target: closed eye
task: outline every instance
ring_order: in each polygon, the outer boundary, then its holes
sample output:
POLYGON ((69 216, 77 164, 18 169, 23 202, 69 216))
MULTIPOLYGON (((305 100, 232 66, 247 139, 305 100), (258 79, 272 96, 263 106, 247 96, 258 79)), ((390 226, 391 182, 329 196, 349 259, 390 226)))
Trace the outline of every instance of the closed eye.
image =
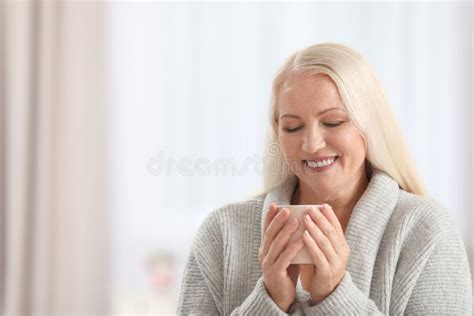
POLYGON ((295 132, 302 128, 304 126, 298 126, 300 127, 290 128, 283 128, 284 131, 290 133, 295 132))
POLYGON ((342 125, 342 124, 346 122, 343 121, 340 121, 336 122, 324 123, 325 126, 332 128, 342 125))
MULTIPOLYGON (((344 121, 336 121, 338 122, 333 122, 323 123, 326 127, 333 128, 337 127, 346 122, 344 121)), ((282 128, 282 130, 288 133, 292 133, 297 131, 304 127, 305 126, 297 126, 299 127, 289 128, 282 128)))

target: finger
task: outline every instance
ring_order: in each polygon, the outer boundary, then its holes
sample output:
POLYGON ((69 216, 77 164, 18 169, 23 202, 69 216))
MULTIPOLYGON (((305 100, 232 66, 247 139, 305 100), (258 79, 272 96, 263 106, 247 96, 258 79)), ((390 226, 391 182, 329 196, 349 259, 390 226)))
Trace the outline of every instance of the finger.
POLYGON ((275 263, 275 268, 279 270, 280 271, 287 269, 291 262, 301 250, 303 248, 304 244, 303 240, 299 239, 299 240, 290 244, 280 255, 275 263))
POLYGON ((316 225, 309 215, 305 215, 305 225, 307 228, 307 230, 312 238, 317 244, 319 248, 324 254, 328 262, 332 264, 338 263, 339 259, 339 255, 336 252, 331 242, 325 234, 321 230, 318 225, 316 225))
POLYGON ((303 235, 303 236, 303 238, 304 242, 313 260, 314 265, 319 269, 324 270, 322 271, 327 271, 329 267, 329 264, 324 254, 317 244, 310 235, 308 231, 306 229, 303 235))
POLYGON ((267 257, 268 262, 272 263, 276 261, 282 252, 286 247, 293 233, 296 229, 300 223, 294 218, 288 221, 285 226, 280 231, 271 244, 270 248, 268 252, 267 257))
POLYGON ((273 219, 277 214, 277 206, 275 203, 271 203, 269 207, 269 210, 267 214, 265 219, 263 231, 265 232, 273 219))
POLYGON ((342 256, 348 256, 350 252, 349 246, 345 236, 344 230, 343 230, 339 220, 335 214, 332 208, 329 204, 325 204, 320 209, 323 214, 335 228, 337 234, 336 240, 333 244, 337 253, 342 256))
POLYGON ((284 225, 289 215, 289 211, 286 207, 278 211, 276 215, 270 223, 264 234, 263 239, 263 244, 261 252, 261 256, 266 257, 273 241, 276 236, 284 225))
MULTIPOLYGON (((277 214, 277 206, 275 203, 271 203, 269 207, 269 209, 265 218, 264 226, 263 229, 263 233, 265 234, 271 221, 274 219, 277 214)), ((262 239, 259 251, 259 257, 260 263, 264 257, 265 257, 268 250, 268 246, 267 248, 264 246, 265 238, 262 238, 262 239)))
POLYGON ((346 239, 343 228, 342 227, 340 222, 332 208, 329 204, 324 204, 322 208, 321 207, 321 211, 335 228, 338 233, 339 239, 339 244, 336 250, 339 254, 343 253, 341 254, 347 253, 349 246, 346 239), (340 251, 342 250, 338 247, 343 247, 345 251, 340 251))
POLYGON ((319 209, 312 209, 308 212, 312 220, 326 238, 320 238, 323 240, 328 239, 335 253, 339 254, 343 252, 344 245, 342 239, 345 239, 343 235, 337 231, 337 230, 321 212, 319 209))
POLYGON ((332 225, 332 226, 336 228, 336 229, 339 233, 344 234, 343 231, 342 227, 339 220, 335 214, 332 208, 329 204, 324 204, 320 209, 322 213, 328 220, 332 225))

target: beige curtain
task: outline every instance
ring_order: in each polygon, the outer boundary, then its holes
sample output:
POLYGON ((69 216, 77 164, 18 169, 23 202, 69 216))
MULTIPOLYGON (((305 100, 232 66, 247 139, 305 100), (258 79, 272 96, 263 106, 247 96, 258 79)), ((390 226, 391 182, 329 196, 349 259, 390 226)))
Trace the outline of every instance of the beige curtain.
MULTIPOLYGON (((474 4, 471 4, 471 105, 471 131, 470 135, 471 137, 471 148, 470 152, 471 156, 471 166, 470 183, 470 187, 474 194, 474 4)), ((470 237, 468 243, 468 252, 470 264, 471 272, 471 278, 474 285, 474 230, 471 228, 470 231, 470 237)), ((474 227, 474 198, 472 194, 470 197, 471 204, 470 217, 471 226, 469 227, 474 227)), ((474 300, 474 292, 473 294, 473 302, 474 300)))
POLYGON ((107 286, 106 269, 107 239, 104 180, 105 171, 104 126, 104 114, 103 5, 98 1, 87 2, 77 1, 0 1, 0 315, 103 315, 107 313, 106 300, 107 286))

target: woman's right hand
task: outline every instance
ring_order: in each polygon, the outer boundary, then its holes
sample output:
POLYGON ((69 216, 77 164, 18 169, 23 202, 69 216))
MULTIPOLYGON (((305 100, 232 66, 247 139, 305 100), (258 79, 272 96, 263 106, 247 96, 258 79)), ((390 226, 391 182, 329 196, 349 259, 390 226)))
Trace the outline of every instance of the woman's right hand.
POLYGON ((304 245, 304 241, 301 239, 288 245, 289 238, 299 225, 297 219, 293 225, 291 221, 287 221, 289 216, 289 210, 284 208, 278 213, 276 204, 272 203, 265 220, 263 240, 259 250, 259 261, 262 266, 265 287, 273 300, 279 307, 283 311, 287 312, 296 297, 296 285, 299 273, 299 265, 290 265, 291 262, 304 245))

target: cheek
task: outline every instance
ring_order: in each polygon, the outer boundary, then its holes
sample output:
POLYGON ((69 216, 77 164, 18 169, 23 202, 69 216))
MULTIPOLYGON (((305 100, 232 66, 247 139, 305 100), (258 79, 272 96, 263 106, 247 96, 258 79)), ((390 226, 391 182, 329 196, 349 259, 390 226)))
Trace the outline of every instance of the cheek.
POLYGON ((359 133, 358 130, 352 127, 346 130, 340 134, 336 141, 339 148, 342 152, 343 155, 349 156, 350 160, 365 160, 366 154, 364 141, 362 137, 359 133))
POLYGON ((291 158, 295 157, 298 153, 298 142, 295 138, 285 135, 279 134, 278 140, 279 140, 281 150, 285 158, 291 158))

